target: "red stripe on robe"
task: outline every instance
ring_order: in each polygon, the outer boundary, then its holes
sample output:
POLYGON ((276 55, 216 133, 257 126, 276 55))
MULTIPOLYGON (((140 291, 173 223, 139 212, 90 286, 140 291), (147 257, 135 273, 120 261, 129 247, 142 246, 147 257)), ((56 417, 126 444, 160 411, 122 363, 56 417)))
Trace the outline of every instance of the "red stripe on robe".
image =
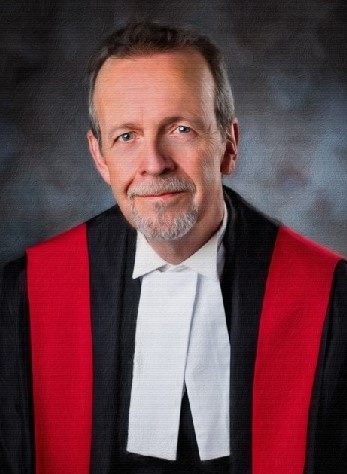
POLYGON ((85 224, 48 241, 28 249, 28 287, 32 356, 36 474, 88 474, 91 444, 92 404, 92 344, 90 314, 89 265, 85 224))
POLYGON ((304 470, 309 409, 322 332, 328 305, 333 273, 339 256, 308 241, 283 226, 279 231, 271 261, 261 315, 256 358, 253 394, 253 419, 252 474, 302 474, 304 470))

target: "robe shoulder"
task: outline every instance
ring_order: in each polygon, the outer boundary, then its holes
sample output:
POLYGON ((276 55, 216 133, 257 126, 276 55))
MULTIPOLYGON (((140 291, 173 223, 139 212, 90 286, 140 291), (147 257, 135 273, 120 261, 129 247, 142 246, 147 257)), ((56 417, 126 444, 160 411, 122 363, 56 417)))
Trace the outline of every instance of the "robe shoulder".
MULTIPOLYGON (((337 262, 340 261, 347 261, 344 257, 315 242, 310 239, 305 237, 284 225, 279 221, 264 214, 249 203, 237 193, 224 185, 224 190, 226 199, 231 201, 233 209, 236 215, 236 225, 238 233, 242 232, 252 234, 256 234, 256 240, 253 242, 257 242, 261 245, 267 233, 281 233, 286 235, 294 246, 301 250, 303 253, 308 252, 314 256, 321 259, 324 264, 324 260, 333 259, 337 262)), ((275 238, 274 243, 277 242, 275 238)))

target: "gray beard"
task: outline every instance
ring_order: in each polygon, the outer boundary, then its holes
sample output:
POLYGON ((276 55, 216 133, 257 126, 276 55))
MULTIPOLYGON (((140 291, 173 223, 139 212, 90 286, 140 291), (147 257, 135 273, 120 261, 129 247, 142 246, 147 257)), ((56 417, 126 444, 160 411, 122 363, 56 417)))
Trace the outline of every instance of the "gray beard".
POLYGON ((193 203, 186 212, 172 218, 168 218, 165 214, 167 205, 163 202, 159 202, 155 204, 155 209, 157 213, 156 219, 151 219, 145 218, 139 215, 134 205, 133 201, 131 209, 134 224, 138 231, 139 231, 144 235, 147 240, 162 241, 169 241, 181 238, 189 232, 197 222, 198 212, 196 207, 193 203))
POLYGON ((131 202, 131 209, 133 221, 136 228, 145 236, 147 240, 164 241, 176 240, 187 234, 197 222, 198 212, 196 205, 192 202, 187 211, 170 219, 166 214, 168 206, 164 201, 158 201, 155 205, 156 217, 152 219, 142 217, 137 211, 135 206, 134 197, 154 193, 174 192, 187 191, 194 195, 195 189, 194 184, 186 180, 181 179, 177 177, 156 177, 140 185, 134 186, 128 191, 128 197, 131 202))

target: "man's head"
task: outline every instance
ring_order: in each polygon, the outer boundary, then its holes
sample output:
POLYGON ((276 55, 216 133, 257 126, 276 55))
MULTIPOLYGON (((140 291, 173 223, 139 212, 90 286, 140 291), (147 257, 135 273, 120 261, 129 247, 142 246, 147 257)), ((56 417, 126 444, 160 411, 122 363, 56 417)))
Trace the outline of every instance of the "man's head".
POLYGON ((93 100, 96 79, 101 68, 108 58, 127 58, 156 53, 170 52, 188 49, 194 50, 202 55, 206 61, 213 76, 215 88, 215 110, 218 126, 222 134, 227 133, 230 122, 235 116, 234 102, 223 56, 217 46, 206 36, 187 29, 146 22, 129 23, 125 28, 117 30, 105 39, 92 57, 89 64, 89 113, 91 130, 97 138, 101 140, 100 129, 95 111, 93 100))
POLYGON ((176 241, 191 233, 201 244, 218 228, 223 212, 223 202, 221 174, 230 174, 233 170, 237 148, 237 123, 234 117, 232 97, 225 70, 219 51, 206 37, 182 30, 160 26, 156 24, 138 23, 116 32, 105 41, 91 62, 90 89, 91 130, 88 134, 90 149, 98 169, 104 179, 111 187, 125 217, 151 241, 176 241))

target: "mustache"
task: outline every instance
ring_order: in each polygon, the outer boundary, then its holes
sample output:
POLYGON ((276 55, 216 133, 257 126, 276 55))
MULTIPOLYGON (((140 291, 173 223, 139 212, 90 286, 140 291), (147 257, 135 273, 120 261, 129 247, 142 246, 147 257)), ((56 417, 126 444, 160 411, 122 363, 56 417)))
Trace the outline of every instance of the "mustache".
POLYGON ((155 178, 138 185, 131 186, 128 191, 127 194, 130 199, 136 196, 156 195, 167 193, 182 192, 187 191, 193 193, 195 192, 195 186, 192 182, 173 177, 169 178, 155 178))

